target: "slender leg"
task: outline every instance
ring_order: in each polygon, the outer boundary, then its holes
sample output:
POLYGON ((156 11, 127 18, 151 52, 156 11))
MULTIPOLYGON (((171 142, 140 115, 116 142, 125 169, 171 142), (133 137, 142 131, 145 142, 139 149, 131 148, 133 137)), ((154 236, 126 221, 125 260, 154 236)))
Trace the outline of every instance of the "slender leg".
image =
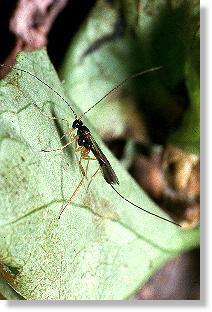
POLYGON ((96 157, 93 157, 87 156, 82 159, 89 160, 96 160, 96 157))
MULTIPOLYGON (((81 152, 81 155, 79 161, 79 165, 82 175, 85 176, 87 171, 86 172, 83 167, 82 164, 82 160, 84 159, 84 155, 88 153, 88 151, 82 146, 77 146, 77 145, 76 143, 75 150, 77 152, 81 152)), ((86 170, 87 170, 88 166, 87 164, 86 170)))
POLYGON ((79 162, 79 165, 81 172, 83 176, 86 176, 86 173, 82 165, 82 161, 83 159, 81 155, 79 162))
POLYGON ((87 157, 83 158, 85 157, 80 157, 79 163, 80 169, 82 173, 82 175, 83 175, 87 178, 88 167, 89 165, 90 160, 96 160, 96 157, 95 159, 92 157, 87 157), (82 165, 82 160, 88 160, 87 163, 85 171, 82 165))
POLYGON ((87 192, 93 180, 99 171, 100 169, 100 165, 99 167, 91 177, 87 187, 86 192, 87 192))
POLYGON ((86 173, 87 173, 89 161, 92 160, 97 160, 95 159, 97 158, 88 156, 88 154, 90 151, 86 149, 86 148, 82 146, 77 146, 76 144, 75 151, 77 152, 81 152, 81 154, 79 162, 80 169, 82 173, 82 175, 86 175, 85 172, 85 171, 82 165, 82 160, 88 160, 88 163, 86 169, 86 173))
POLYGON ((73 139, 72 140, 64 145, 60 147, 55 149, 45 150, 42 149, 41 151, 46 152, 61 151, 68 146, 77 140, 78 138, 79 137, 75 136, 71 138, 73 139))
MULTIPOLYGON (((75 151, 79 152, 80 150, 81 154, 79 162, 80 169, 82 173, 82 177, 80 180, 80 181, 74 191, 71 196, 66 203, 61 209, 59 214, 59 218, 60 218, 63 212, 66 208, 71 202, 74 197, 75 196, 82 185, 85 178, 86 177, 89 163, 90 160, 97 160, 95 159, 97 158, 88 156, 89 150, 86 149, 82 146, 76 146, 75 149, 75 151), (82 165, 82 160, 84 159, 88 160, 88 161, 87 165, 85 170, 82 165)), ((95 172, 95 174, 90 178, 92 179, 99 169, 95 172)))
POLYGON ((67 135, 68 135, 73 138, 74 137, 72 133, 73 133, 74 129, 73 128, 69 128, 67 132, 64 133, 60 139, 61 140, 67 135))
POLYGON ((43 149, 40 151, 46 152, 61 151, 69 145, 73 143, 71 140, 70 142, 69 142, 61 147, 59 148, 48 150, 43 150, 43 149))
POLYGON ((83 175, 80 181, 75 190, 72 194, 70 198, 68 200, 64 206, 62 206, 62 207, 59 214, 59 220, 61 216, 66 207, 70 204, 73 198, 77 193, 82 184, 85 177, 84 175, 83 175))
POLYGON ((60 117, 51 116, 45 113, 40 109, 39 109, 41 114, 48 118, 48 119, 53 120, 62 120, 66 122, 68 127, 68 128, 72 128, 71 127, 68 120, 64 118, 60 117))
POLYGON ((71 134, 73 130, 71 127, 71 125, 70 125, 68 120, 64 118, 60 117, 51 116, 45 113, 39 108, 38 108, 41 114, 51 120, 61 120, 66 122, 68 130, 67 132, 63 134, 63 136, 59 139, 61 139, 67 134, 71 135, 71 134))
POLYGON ((85 171, 86 171, 86 177, 87 179, 87 174, 90 160, 88 159, 85 171))
POLYGON ((83 183, 84 179, 85 178, 87 173, 89 160, 88 161, 86 168, 87 169, 84 169, 81 163, 81 162, 83 158, 80 158, 80 162, 79 162, 82 173, 82 177, 79 183, 74 191, 71 196, 66 203, 61 209, 59 215, 59 220, 63 212, 66 208, 71 202, 73 198, 77 193, 83 183))
POLYGON ((90 160, 97 160, 95 159, 97 158, 93 157, 85 156, 87 157, 81 156, 79 162, 80 169, 83 175, 86 175, 87 174, 88 166, 90 160), (82 161, 83 160, 88 160, 88 162, 86 168, 86 174, 83 167, 81 163, 82 161))

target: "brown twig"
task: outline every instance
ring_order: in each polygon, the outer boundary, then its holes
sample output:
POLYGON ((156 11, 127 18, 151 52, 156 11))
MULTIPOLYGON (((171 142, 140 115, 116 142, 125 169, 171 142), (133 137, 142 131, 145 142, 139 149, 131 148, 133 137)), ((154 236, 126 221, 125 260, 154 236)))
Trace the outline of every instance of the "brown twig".
POLYGON ((57 16, 65 6, 67 4, 67 0, 19 0, 15 10, 10 20, 9 25, 10 31, 15 35, 16 39, 15 45, 4 62, 11 65, 14 64, 16 54, 20 51, 26 50, 29 51, 46 46, 48 42, 48 34, 57 16))

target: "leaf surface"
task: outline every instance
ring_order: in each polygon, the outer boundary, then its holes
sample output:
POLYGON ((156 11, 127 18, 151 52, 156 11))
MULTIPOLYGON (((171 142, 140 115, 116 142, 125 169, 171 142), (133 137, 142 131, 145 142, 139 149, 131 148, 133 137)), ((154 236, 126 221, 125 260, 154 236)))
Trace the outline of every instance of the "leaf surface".
MULTIPOLYGON (((66 123, 62 121, 53 121, 42 115, 38 107, 47 114, 67 118, 71 125, 73 121, 72 113, 66 104, 43 84, 26 74, 12 70, 0 85, 0 159, 1 182, 0 227, 0 252, 1 274, 6 282, 14 288, 17 293, 27 299, 126 299, 166 261, 181 251, 198 245, 198 230, 186 232, 173 225, 153 217, 131 206, 120 198, 104 180, 99 173, 86 191, 87 180, 83 185, 71 204, 58 219, 60 209, 73 192, 81 177, 77 158, 72 146, 61 152, 53 152, 45 153, 40 150, 58 147, 62 145, 61 137, 66 130, 66 123)), ((93 135, 108 158, 118 176, 120 183, 119 191, 129 199, 148 210, 158 214, 165 215, 159 209, 138 186, 106 148, 94 130, 93 135)), ((45 51, 41 50, 35 52, 23 53, 18 56, 16 67, 27 70, 44 80, 63 96, 65 97, 63 89, 45 51)), ((89 164, 88 176, 95 172, 98 164, 94 161, 89 164)), ((90 127, 89 121, 84 119, 86 125, 90 127)))

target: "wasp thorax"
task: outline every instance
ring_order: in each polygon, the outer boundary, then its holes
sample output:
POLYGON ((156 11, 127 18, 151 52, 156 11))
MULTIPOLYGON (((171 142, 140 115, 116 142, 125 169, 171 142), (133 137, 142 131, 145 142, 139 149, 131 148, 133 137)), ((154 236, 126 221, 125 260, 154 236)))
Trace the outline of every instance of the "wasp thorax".
POLYGON ((72 125, 72 128, 75 129, 80 128, 83 124, 83 122, 79 119, 75 119, 72 125))

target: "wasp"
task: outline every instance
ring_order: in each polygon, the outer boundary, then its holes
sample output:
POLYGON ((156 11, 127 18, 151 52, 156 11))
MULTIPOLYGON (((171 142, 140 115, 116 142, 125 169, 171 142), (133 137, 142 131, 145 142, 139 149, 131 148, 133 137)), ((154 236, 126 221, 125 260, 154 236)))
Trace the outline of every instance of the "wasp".
MULTIPOLYGON (((82 173, 82 177, 74 191, 70 197, 60 211, 59 219, 66 208, 71 202, 75 195, 76 195, 86 176, 87 170, 83 168, 82 164, 82 160, 97 160, 99 164, 99 168, 97 170, 91 178, 91 181, 100 169, 105 180, 121 198, 133 206, 149 214, 167 222, 180 226, 182 226, 173 221, 153 213, 134 203, 129 200, 121 194, 118 191, 114 186, 119 185, 119 181, 117 176, 110 163, 96 142, 87 126, 85 126, 81 118, 97 105, 110 94, 121 86, 128 81, 132 79, 150 72, 155 71, 161 69, 161 66, 152 68, 139 72, 128 77, 122 81, 107 93, 98 101, 80 116, 77 115, 67 100, 63 98, 61 94, 60 94, 55 90, 48 84, 32 73, 24 69, 19 68, 5 64, 0 64, 0 66, 16 70, 28 74, 36 79, 45 86, 51 90, 67 104, 71 110, 75 117, 75 119, 72 124, 72 128, 66 132, 71 136, 71 140, 60 148, 49 150, 41 150, 47 152, 53 151, 62 150, 75 141, 75 151, 80 153, 79 165, 82 173), (75 130, 77 131, 76 135, 72 135, 75 130), (93 156, 89 155, 92 151, 93 156)), ((69 125, 68 119, 51 116, 49 116, 42 112, 46 116, 50 119, 58 119, 66 121, 69 125)))

